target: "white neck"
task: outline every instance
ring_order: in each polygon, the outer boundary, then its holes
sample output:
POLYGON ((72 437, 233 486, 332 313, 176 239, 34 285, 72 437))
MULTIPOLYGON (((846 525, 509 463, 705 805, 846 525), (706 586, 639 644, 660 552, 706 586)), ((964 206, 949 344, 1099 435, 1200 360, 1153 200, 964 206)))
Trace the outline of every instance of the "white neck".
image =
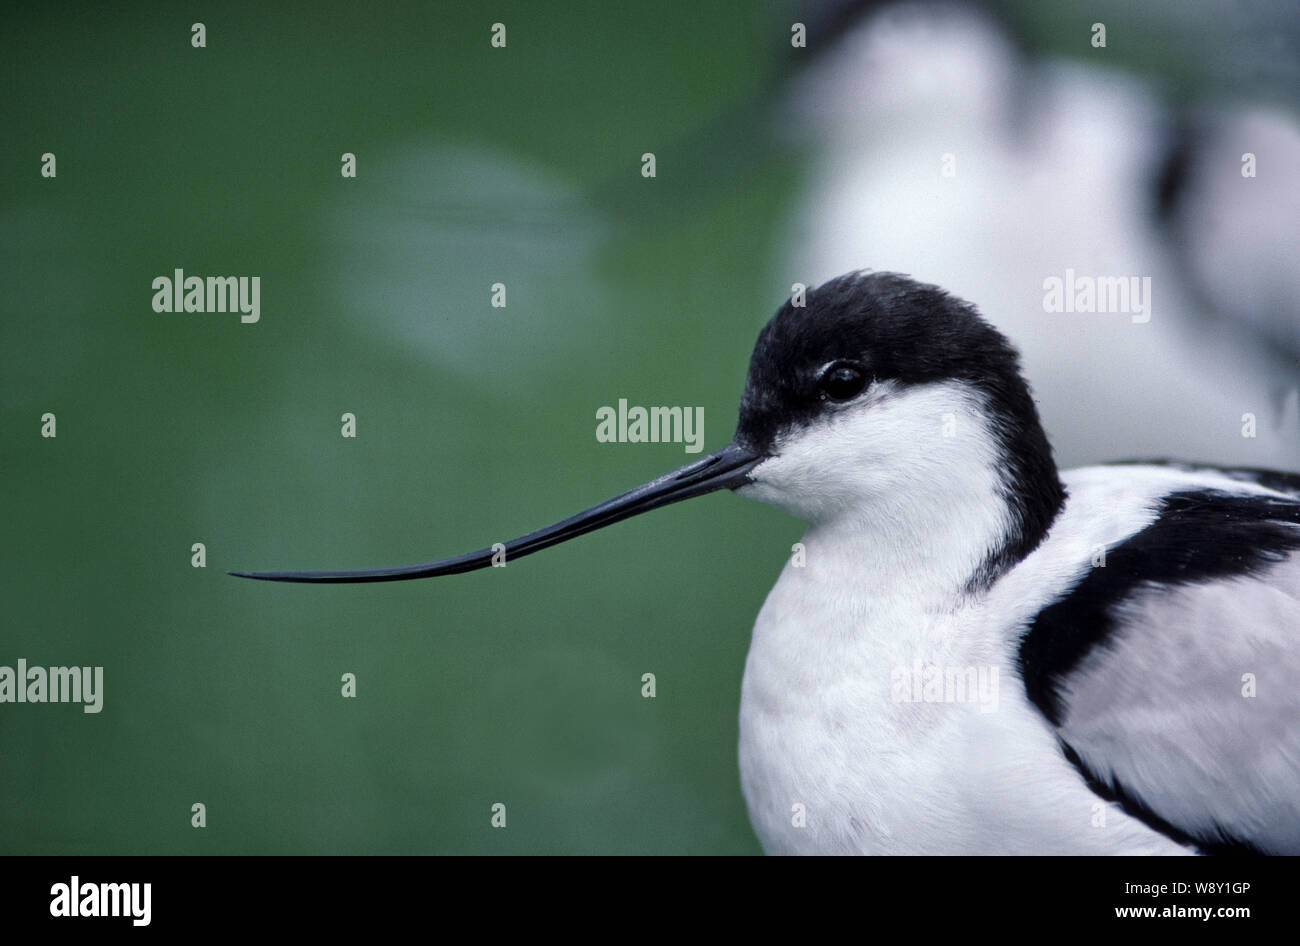
POLYGON ((754 470, 754 483, 741 493, 779 506, 811 523, 803 541, 810 577, 818 573, 839 584, 834 597, 912 599, 920 608, 949 605, 966 594, 969 583, 989 553, 1003 542, 1013 518, 1002 493, 1001 453, 979 396, 958 382, 943 382, 901 390, 887 383, 828 422, 793 433, 778 443, 777 455, 754 470))

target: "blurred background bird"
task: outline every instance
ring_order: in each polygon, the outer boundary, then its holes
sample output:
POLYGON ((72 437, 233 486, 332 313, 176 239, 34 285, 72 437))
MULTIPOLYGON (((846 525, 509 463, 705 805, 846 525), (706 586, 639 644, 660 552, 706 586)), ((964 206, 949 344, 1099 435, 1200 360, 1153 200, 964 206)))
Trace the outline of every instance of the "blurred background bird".
POLYGON ((791 83, 784 127, 813 150, 813 170, 793 222, 786 267, 814 284, 861 264, 909 272, 981 303, 983 310, 1021 349, 1047 426, 1065 462, 1155 454, 1295 467, 1300 460, 1300 345, 1300 192, 1293 169, 1300 165, 1300 131, 1293 105, 1298 81, 1297 26, 1281 4, 1263 5, 1225 23, 1229 8, 1192 4, 1143 7, 1182 53, 1172 73, 1168 47, 1157 57, 1135 42, 1129 24, 1107 18, 1116 5, 1072 9, 1073 31, 1056 30, 1048 48, 1029 5, 904 2, 845 6, 834 47, 791 83), (1153 309, 1149 323, 1135 324, 1121 314, 1044 312, 1043 280, 1071 268, 1080 273, 1151 276, 1153 309), (1236 436, 1247 413, 1259 421, 1250 437, 1236 436), (1245 154, 1253 155, 1256 176, 1242 176, 1245 154), (1093 45, 1097 25, 1108 25, 1104 46, 1093 45), (1270 58, 1249 54, 1254 43, 1276 51, 1270 58))

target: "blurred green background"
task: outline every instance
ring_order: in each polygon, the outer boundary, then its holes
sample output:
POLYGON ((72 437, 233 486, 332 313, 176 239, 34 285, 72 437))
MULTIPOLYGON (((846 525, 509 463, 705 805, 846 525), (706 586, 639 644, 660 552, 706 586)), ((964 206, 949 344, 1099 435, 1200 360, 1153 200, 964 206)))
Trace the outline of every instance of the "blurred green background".
POLYGON ((691 8, 689 28, 656 6, 518 4, 283 5, 43 6, 6 14, 3 180, 3 600, 0 665, 103 665, 106 701, 99 716, 69 705, 0 705, 0 853, 755 852, 736 772, 737 706, 750 625, 800 528, 779 513, 723 494, 636 520, 507 567, 446 580, 374 586, 305 587, 236 581, 226 569, 384 565, 455 554, 523 533, 690 461, 681 444, 598 444, 595 409, 618 402, 703 406, 706 451, 728 442, 753 335, 789 288, 770 268, 772 238, 795 179, 791 160, 748 146, 744 123, 713 133, 717 116, 753 95, 787 26, 749 4, 691 8), (236 314, 154 313, 150 281, 181 266, 190 275, 260 275, 262 320, 245 326, 236 314), (341 153, 357 154, 357 179, 340 177, 341 153), (507 308, 489 306, 491 283, 507 284, 507 308), (342 673, 357 674, 358 698, 340 697, 342 673), (191 543, 207 544, 207 568, 191 568, 191 543), (42 153, 57 155, 57 179, 39 176, 42 153), (343 412, 357 415, 357 439, 339 436, 343 412), (208 828, 190 827, 192 803, 207 805, 208 828), (494 802, 507 804, 507 830, 489 825, 494 802), (658 178, 642 179, 640 156, 656 153, 658 178), (507 24, 507 48, 489 46, 494 21, 507 24), (44 412, 57 414, 57 439, 39 436, 44 412), (207 48, 191 48, 191 23, 206 24, 207 48), (641 698, 644 672, 657 674, 657 699, 641 698))

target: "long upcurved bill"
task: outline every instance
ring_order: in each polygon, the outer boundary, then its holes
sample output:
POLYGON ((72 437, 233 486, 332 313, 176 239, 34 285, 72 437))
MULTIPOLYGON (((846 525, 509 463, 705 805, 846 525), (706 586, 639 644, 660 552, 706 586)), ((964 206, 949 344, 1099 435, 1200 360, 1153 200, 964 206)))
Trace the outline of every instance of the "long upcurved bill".
MULTIPOLYGON (((747 448, 732 443, 715 453, 568 518, 505 543, 506 561, 535 552, 633 516, 683 500, 718 490, 739 487, 749 481, 748 473, 764 458, 747 448)), ((273 581, 317 583, 350 583, 407 580, 467 572, 491 566, 494 554, 492 547, 459 556, 426 563, 368 570, 291 572, 229 572, 232 576, 273 581)))

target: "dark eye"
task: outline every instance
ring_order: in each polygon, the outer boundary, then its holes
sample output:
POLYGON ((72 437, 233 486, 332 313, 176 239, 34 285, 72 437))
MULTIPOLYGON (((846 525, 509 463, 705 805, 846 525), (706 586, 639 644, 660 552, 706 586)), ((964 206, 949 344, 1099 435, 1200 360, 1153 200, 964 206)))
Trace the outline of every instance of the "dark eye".
POLYGON ((867 386, 868 376, 862 368, 852 363, 835 362, 824 371, 819 380, 819 388, 830 399, 838 401, 847 401, 858 395, 867 386))

